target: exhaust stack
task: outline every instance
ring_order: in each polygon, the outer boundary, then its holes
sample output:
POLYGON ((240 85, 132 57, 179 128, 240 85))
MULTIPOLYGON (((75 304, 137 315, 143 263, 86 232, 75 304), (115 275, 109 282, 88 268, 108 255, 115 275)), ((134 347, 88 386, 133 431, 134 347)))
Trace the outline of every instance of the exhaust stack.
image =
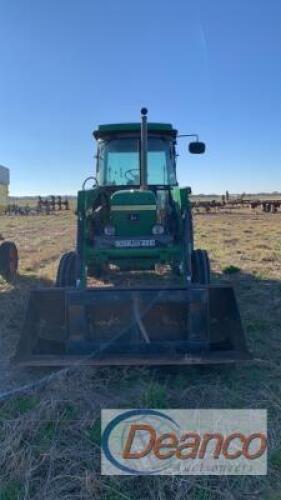
POLYGON ((146 108, 142 108, 141 111, 141 145, 140 178, 140 185, 141 189, 146 189, 147 187, 147 115, 148 111, 146 108))

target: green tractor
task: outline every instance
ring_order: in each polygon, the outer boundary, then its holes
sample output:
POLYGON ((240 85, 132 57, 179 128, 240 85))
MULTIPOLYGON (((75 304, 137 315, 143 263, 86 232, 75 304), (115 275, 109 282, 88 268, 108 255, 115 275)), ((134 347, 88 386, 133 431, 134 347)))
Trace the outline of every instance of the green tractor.
MULTIPOLYGON (((210 266, 207 251, 194 248, 191 206, 189 198, 190 188, 179 188, 176 177, 176 142, 179 135, 172 125, 164 123, 147 123, 147 109, 141 109, 141 123, 102 125, 93 133, 97 143, 96 177, 87 178, 78 194, 76 250, 62 256, 58 269, 55 288, 36 289, 31 294, 24 327, 15 359, 26 365, 66 365, 77 363, 100 365, 185 364, 230 362, 250 359, 233 290, 229 285, 210 285, 210 266), (91 286, 89 277, 103 277, 107 269, 113 266, 120 270, 152 270, 159 264, 166 266, 179 277, 176 284, 145 287, 124 288, 91 286), (86 190, 86 183, 94 179, 94 186, 86 190)), ((195 140, 188 145, 191 154, 203 154, 206 146, 194 135, 195 140)))
MULTIPOLYGON (((78 235, 76 252, 71 252, 63 256, 58 271, 57 286, 75 286, 78 278, 78 285, 86 286, 87 276, 101 277, 108 266, 114 265, 121 270, 151 270, 158 264, 169 265, 177 274, 181 274, 186 281, 207 284, 210 280, 210 267, 207 253, 203 250, 194 250, 191 208, 189 200, 190 188, 178 186, 176 175, 176 148, 177 132, 170 124, 160 123, 147 123, 146 109, 142 109, 142 124, 137 123, 102 125, 93 133, 97 143, 97 153, 96 178, 87 178, 82 190, 78 194, 78 235), (95 180, 93 188, 85 190, 86 181, 95 180), (78 275, 75 270, 80 267, 78 275)), ((189 145, 190 152, 196 154, 204 153, 205 145, 197 140, 189 145)))

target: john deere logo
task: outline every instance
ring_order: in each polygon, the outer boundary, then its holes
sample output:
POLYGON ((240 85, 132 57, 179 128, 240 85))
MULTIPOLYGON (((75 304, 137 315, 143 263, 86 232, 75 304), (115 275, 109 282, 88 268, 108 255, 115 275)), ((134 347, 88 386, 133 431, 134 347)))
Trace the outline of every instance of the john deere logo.
POLYGON ((139 218, 139 215, 134 213, 132 213, 128 215, 129 220, 132 222, 138 222, 139 218))

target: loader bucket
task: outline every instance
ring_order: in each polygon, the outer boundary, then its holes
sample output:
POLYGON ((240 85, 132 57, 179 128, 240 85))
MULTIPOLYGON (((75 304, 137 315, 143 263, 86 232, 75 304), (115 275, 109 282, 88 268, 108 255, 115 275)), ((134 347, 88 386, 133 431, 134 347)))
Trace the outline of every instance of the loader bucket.
POLYGON ((247 348, 236 301, 232 287, 221 285, 193 285, 187 288, 162 289, 140 288, 129 289, 105 288, 74 289, 60 288, 38 289, 31 292, 24 326, 15 357, 16 362, 26 366, 67 366, 75 364, 94 365, 168 365, 222 363, 228 363, 252 359, 247 348))

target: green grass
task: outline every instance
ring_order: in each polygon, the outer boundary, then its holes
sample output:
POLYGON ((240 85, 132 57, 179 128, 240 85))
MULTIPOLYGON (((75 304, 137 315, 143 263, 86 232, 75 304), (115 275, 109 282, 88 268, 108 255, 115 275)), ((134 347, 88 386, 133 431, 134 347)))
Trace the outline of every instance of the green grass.
POLYGON ((268 327, 268 321, 261 319, 256 319, 254 320, 249 321, 246 323, 247 331, 250 333, 255 332, 260 332, 265 331, 268 327))
MULTIPOLYGON (((281 448, 273 451, 270 457, 270 461, 271 465, 272 465, 280 471, 280 475, 281 473, 281 448)), ((280 497, 281 499, 281 494, 280 497)))
POLYGON ((144 392, 143 397, 143 406, 147 408, 155 408, 159 409, 168 407, 167 406, 167 390, 165 386, 160 384, 161 383, 153 382, 148 385, 148 386, 144 392))
POLYGON ((22 498, 23 498, 22 493, 23 493, 22 488, 22 486, 16 481, 13 480, 6 483, 2 486, 0 486, 0 500, 18 500, 22 498))
POLYGON ((41 453, 47 450, 50 446, 51 442, 55 439, 57 431, 57 426, 56 422, 52 421, 51 421, 44 423, 40 428, 36 436, 35 441, 36 445, 41 453))
POLYGON ((65 422, 66 421, 75 419, 77 416, 78 410, 75 405, 69 402, 65 403, 64 403, 60 409, 60 420, 65 422))
POLYGON ((8 401, 3 403, 0 407, 0 420, 3 419, 16 418, 27 413, 32 410, 36 407, 39 401, 37 397, 33 396, 23 396, 21 397, 17 397, 8 401))
POLYGON ((91 426, 86 432, 87 437, 89 438, 91 442, 99 446, 100 446, 101 440, 101 420, 99 417, 91 426))

